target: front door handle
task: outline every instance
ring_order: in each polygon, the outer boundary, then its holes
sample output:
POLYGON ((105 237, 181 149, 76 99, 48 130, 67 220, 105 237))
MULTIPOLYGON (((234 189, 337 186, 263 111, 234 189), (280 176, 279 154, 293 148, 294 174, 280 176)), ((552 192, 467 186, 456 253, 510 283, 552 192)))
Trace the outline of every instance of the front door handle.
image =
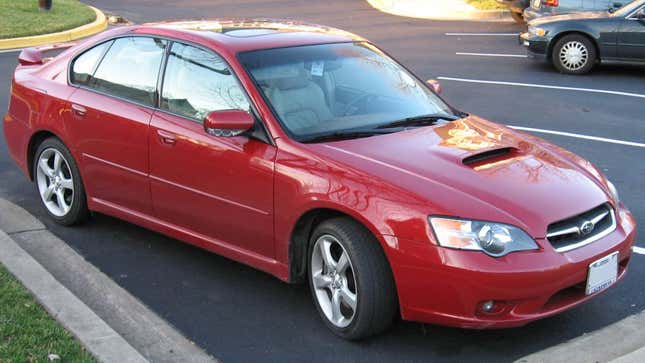
POLYGON ((160 141, 164 144, 170 145, 174 145, 176 142, 176 138, 174 134, 163 130, 157 130, 157 133, 160 141))
POLYGON ((77 115, 82 117, 86 115, 87 111, 86 108, 80 105, 76 104, 72 104, 71 107, 74 113, 77 115))

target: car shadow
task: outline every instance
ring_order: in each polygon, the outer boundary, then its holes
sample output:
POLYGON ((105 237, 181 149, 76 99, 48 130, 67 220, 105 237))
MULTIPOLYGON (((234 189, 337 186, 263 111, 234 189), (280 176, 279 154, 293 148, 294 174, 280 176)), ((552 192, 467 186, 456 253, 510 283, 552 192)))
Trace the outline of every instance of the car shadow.
POLYGON ((601 302, 595 302, 554 317, 533 323, 525 327, 506 330, 466 330, 397 320, 391 330, 381 335, 359 342, 348 342, 331 334, 318 316, 307 287, 303 285, 290 285, 255 269, 117 219, 95 213, 89 222, 74 228, 65 228, 46 222, 53 232, 59 235, 90 262, 176 327, 185 335, 219 359, 238 361, 277 361, 306 360, 312 356, 326 357, 322 360, 358 361, 409 360, 451 361, 476 354, 480 360, 511 361, 533 352, 568 340, 620 318, 603 315, 601 302), (604 316, 604 319, 588 319, 584 316, 604 316))

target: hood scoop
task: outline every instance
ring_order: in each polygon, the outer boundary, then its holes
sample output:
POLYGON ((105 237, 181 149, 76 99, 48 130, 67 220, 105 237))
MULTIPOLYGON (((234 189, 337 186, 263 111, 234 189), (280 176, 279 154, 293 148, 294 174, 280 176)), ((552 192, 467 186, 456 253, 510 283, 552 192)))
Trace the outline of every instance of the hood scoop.
POLYGON ((511 147, 502 147, 500 148, 490 149, 482 152, 470 155, 462 159, 462 163, 468 166, 477 165, 485 162, 498 161, 514 155, 518 152, 518 149, 511 147))

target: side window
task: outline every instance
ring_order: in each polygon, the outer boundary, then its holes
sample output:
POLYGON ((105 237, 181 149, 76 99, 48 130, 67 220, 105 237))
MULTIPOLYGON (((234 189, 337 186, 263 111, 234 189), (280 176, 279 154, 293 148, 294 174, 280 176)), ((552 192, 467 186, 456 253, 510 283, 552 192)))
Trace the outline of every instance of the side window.
POLYGON ((160 108, 194 119, 201 122, 209 112, 221 110, 236 109, 249 111, 250 105, 240 86, 222 58, 215 54, 195 47, 177 43, 173 43, 168 59, 164 78, 160 108))
POLYGON ((88 86, 97 90, 147 105, 154 105, 156 100, 156 91, 159 69, 167 42, 163 40, 144 37, 128 37, 115 40, 98 67, 88 86))
POLYGON ((91 78, 98 62, 105 51, 112 43, 112 41, 108 41, 92 48, 79 56, 75 59, 73 64, 70 78, 72 83, 82 85, 87 85, 91 78))

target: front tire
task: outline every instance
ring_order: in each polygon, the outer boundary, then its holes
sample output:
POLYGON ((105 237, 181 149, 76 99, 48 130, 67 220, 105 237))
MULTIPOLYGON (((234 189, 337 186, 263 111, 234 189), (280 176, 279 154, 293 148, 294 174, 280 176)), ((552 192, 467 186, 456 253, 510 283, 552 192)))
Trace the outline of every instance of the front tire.
POLYGON ((597 60, 597 53, 594 45, 588 37, 578 34, 571 34, 563 37, 557 41, 553 49, 552 56, 552 62, 556 69, 561 73, 578 75, 587 73, 592 70, 597 60))
POLYGON ((62 225, 71 225, 79 223, 87 219, 89 215, 84 188, 78 167, 69 150, 59 139, 52 137, 43 141, 38 147, 34 155, 33 172, 36 188, 46 211, 53 220, 62 225))
POLYGON ((315 229, 310 242, 308 264, 309 283, 314 303, 321 317, 329 329, 338 336, 351 340, 362 339, 382 332, 390 327, 397 311, 397 299, 395 286, 389 264, 379 243, 370 232, 357 222, 348 218, 334 218, 322 223, 315 229))

